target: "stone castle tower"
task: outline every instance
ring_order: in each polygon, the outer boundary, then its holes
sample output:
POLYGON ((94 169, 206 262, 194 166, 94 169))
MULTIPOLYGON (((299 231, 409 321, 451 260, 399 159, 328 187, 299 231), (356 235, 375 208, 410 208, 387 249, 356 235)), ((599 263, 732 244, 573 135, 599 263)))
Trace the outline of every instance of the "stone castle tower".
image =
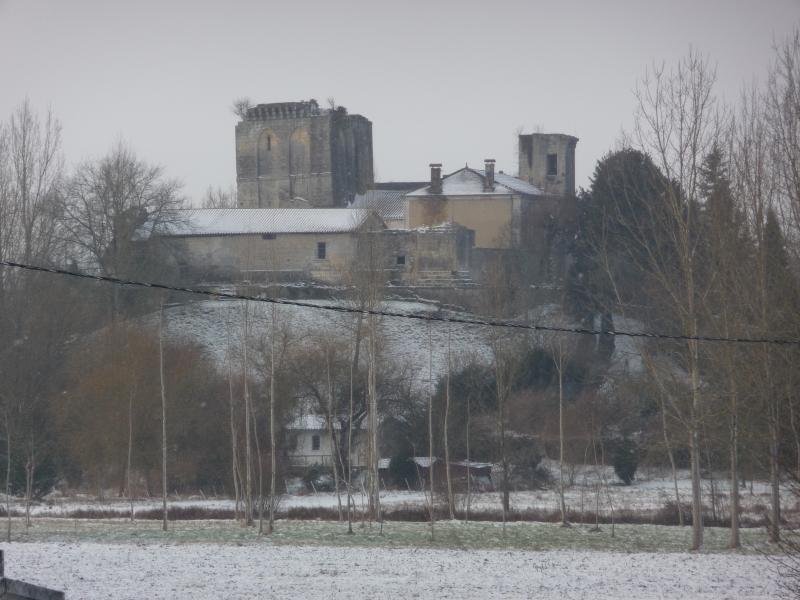
POLYGON ((519 135, 519 178, 533 184, 548 195, 572 197, 575 195, 575 150, 578 138, 564 134, 550 134, 535 133, 519 135))
POLYGON ((278 207, 296 198, 302 198, 314 207, 344 207, 351 201, 356 193, 362 193, 373 184, 372 123, 363 116, 348 114, 346 108, 322 109, 314 99, 307 101, 260 104, 247 110, 245 117, 236 126, 236 158, 238 203, 241 208, 278 207))

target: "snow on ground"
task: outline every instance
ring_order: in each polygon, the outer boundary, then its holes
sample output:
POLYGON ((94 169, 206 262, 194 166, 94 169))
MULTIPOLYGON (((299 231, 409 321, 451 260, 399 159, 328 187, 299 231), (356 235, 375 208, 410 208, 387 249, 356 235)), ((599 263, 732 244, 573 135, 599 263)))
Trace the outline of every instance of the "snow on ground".
MULTIPOLYGON (((208 350, 219 364, 225 363, 228 338, 237 352, 240 343, 243 306, 241 301, 202 301, 169 307, 167 311, 167 336, 198 342, 208 350)), ((427 380, 429 371, 428 321, 391 317, 383 317, 380 321, 380 337, 384 353, 399 365, 410 365, 417 381, 427 380)), ((287 327, 296 343, 300 340, 307 344, 322 334, 343 336, 352 339, 356 315, 308 307, 278 306, 276 319, 280 325, 287 327)), ((449 326, 453 353, 467 352, 488 358, 491 352, 484 338, 484 328, 472 325, 431 323, 431 345, 433 349, 432 369, 436 379, 445 373, 447 359, 446 352, 449 326)), ((251 315, 250 335, 253 339, 268 334, 271 326, 271 305, 253 302, 248 305, 251 315)), ((438 311, 436 305, 406 301, 386 301, 380 306, 383 310, 406 314, 422 314, 438 311)), ((342 303, 320 300, 302 300, 320 306, 341 306, 342 303)), ((146 321, 154 325, 157 317, 152 315, 146 321)))
POLYGON ((773 564, 759 555, 717 554, 710 555, 553 551, 549 552, 453 550, 409 548, 363 548, 193 544, 173 545, 13 543, 0 545, 6 552, 6 576, 63 590, 71 600, 109 598, 118 600, 148 598, 192 599, 285 598, 430 598, 443 599, 536 598, 540 600, 591 599, 763 599, 779 597, 778 577, 773 564))
MULTIPOLYGON (((600 512, 609 513, 609 496, 615 510, 639 512, 660 510, 675 498, 674 483, 669 473, 654 470, 641 472, 631 486, 611 485, 601 494, 600 512)), ((53 497, 49 501, 34 505, 31 512, 36 516, 68 516, 70 512, 82 509, 114 510, 127 514, 130 504, 123 499, 113 498, 100 501, 87 496, 62 498, 53 497)), ((567 488, 565 500, 568 510, 593 511, 595 506, 595 490, 594 483, 597 479, 593 467, 576 468, 575 485, 567 488)), ((558 495, 555 486, 551 489, 511 492, 511 510, 558 510, 558 495)), ((757 481, 740 491, 742 512, 744 517, 758 518, 770 501, 768 482, 757 481)), ((290 508, 310 508, 314 507, 337 508, 337 497, 332 493, 284 496, 278 511, 282 515, 290 508)), ((381 504, 386 509, 427 505, 426 494, 420 491, 387 490, 381 493, 381 504)), ((201 506, 210 509, 233 509, 233 501, 225 498, 204 499, 199 497, 170 500, 170 506, 180 507, 201 506)), ((500 494, 496 492, 472 493, 470 500, 470 510, 475 512, 500 510, 500 494)), ((690 503, 691 483, 688 471, 679 471, 678 487, 682 503, 690 503)), ((727 481, 719 480, 715 482, 718 507, 727 512, 729 501, 727 481)), ((135 502, 136 510, 161 508, 161 499, 139 499, 135 502)), ((785 490, 782 501, 786 510, 796 510, 797 499, 789 490, 785 490)), ((710 507, 712 498, 710 480, 704 482, 704 503, 710 507)), ((466 503, 466 495, 458 494, 457 506, 462 509, 466 503)), ((355 496, 356 505, 361 506, 366 500, 359 494, 355 496)), ((605 475, 612 483, 615 479, 610 466, 605 475)), ((17 502, 17 510, 23 510, 17 502)))

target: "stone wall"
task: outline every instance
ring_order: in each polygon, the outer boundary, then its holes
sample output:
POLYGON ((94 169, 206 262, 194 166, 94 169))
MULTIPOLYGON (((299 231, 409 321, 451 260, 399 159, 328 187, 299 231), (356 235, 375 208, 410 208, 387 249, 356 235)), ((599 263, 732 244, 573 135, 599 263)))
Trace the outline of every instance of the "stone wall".
POLYGON ((532 184, 548 195, 571 197, 575 195, 575 149, 578 139, 565 134, 535 134, 519 135, 519 178, 532 184), (548 171, 548 155, 555 156, 556 169, 554 174, 548 171))
POLYGON ((396 283, 412 285, 434 273, 448 274, 469 270, 473 237, 471 231, 457 225, 452 226, 399 230, 386 230, 378 234, 383 253, 384 268, 390 275, 386 278, 396 283))
POLYGON ((358 244, 357 233, 300 233, 292 234, 190 236, 171 239, 183 278, 193 281, 242 281, 263 282, 277 280, 306 280, 310 278, 321 281, 338 281, 344 271, 348 270, 356 254, 358 244), (320 243, 325 243, 325 259, 317 258, 320 243))

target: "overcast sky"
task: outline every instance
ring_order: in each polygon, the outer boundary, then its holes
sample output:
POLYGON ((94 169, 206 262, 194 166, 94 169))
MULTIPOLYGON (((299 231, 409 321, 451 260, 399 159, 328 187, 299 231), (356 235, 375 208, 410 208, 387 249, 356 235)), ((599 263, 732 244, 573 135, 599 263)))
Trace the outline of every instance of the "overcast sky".
POLYGON ((247 96, 256 103, 330 98, 373 121, 376 180, 427 179, 429 162, 443 162, 445 172, 495 157, 499 169, 515 172, 515 130, 568 133, 577 136, 577 184, 586 186, 595 164, 631 123, 636 82, 655 61, 676 62, 692 45, 717 63, 720 95, 734 100, 743 84, 764 76, 772 57, 772 40, 784 38, 800 21, 800 0, 498 0, 473 2, 469 0, 308 0, 300 1, 245 0, 0 0, 0 118, 5 120, 26 95, 41 111, 50 105, 63 124, 63 146, 68 164, 103 155, 117 138, 124 138, 145 160, 163 165, 169 174, 184 181, 186 196, 197 201, 209 185, 227 187, 235 183, 233 98, 247 96))

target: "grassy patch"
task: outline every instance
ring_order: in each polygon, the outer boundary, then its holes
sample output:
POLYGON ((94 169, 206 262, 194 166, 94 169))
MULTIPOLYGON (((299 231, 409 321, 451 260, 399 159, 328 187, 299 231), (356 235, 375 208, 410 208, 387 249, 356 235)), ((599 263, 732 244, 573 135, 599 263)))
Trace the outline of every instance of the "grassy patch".
MULTIPOLYGON (((278 520, 273 536, 258 535, 258 526, 249 529, 231 521, 209 520, 174 521, 167 532, 161 531, 159 522, 146 520, 131 523, 122 519, 105 520, 91 519, 41 519, 35 519, 33 527, 25 528, 23 520, 14 519, 12 530, 12 542, 78 542, 156 544, 264 544, 330 546, 444 548, 465 549, 584 550, 620 552, 684 552, 690 547, 691 531, 689 527, 646 525, 616 525, 614 538, 609 525, 603 525, 600 532, 593 532, 589 525, 563 528, 559 524, 518 522, 508 524, 504 530, 500 523, 446 521, 436 522, 433 540, 427 523, 395 521, 384 523, 382 533, 379 524, 354 523, 354 535, 348 535, 346 522, 278 520)), ((708 527, 706 531, 704 553, 729 552, 726 548, 729 533, 728 529, 708 527)), ((742 530, 744 552, 770 552, 765 533, 760 529, 742 530)))

